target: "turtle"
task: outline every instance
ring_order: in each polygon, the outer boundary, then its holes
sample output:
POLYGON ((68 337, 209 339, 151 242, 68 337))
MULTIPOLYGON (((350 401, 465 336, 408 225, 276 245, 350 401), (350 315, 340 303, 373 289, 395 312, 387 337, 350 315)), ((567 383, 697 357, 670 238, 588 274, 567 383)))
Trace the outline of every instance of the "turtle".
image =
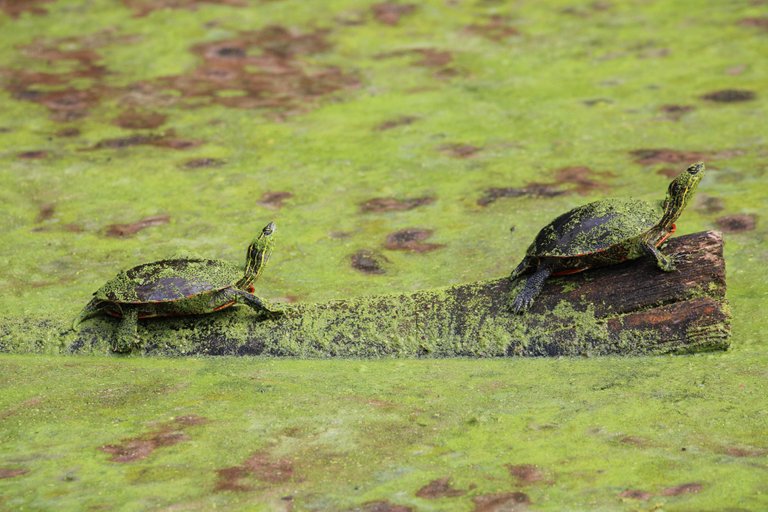
POLYGON ((658 249, 676 230, 675 222, 691 199, 704 174, 704 163, 695 163, 672 180, 668 187, 666 198, 659 205, 636 199, 604 199, 577 207, 559 216, 542 228, 528 249, 524 258, 511 274, 510 279, 514 281, 525 274, 530 273, 522 289, 512 301, 511 308, 515 313, 521 313, 529 308, 542 289, 546 278, 576 273, 591 268, 615 264, 645 256, 652 258, 663 272, 675 271, 675 263, 682 259, 679 255, 666 255, 658 249))
POLYGON ((263 270, 272 252, 276 226, 274 222, 269 222, 247 248, 245 270, 226 261, 195 258, 168 259, 142 264, 120 272, 95 292, 93 297, 73 322, 73 330, 86 319, 102 313, 121 319, 117 329, 113 349, 116 353, 129 351, 138 344, 137 327, 138 320, 146 318, 205 314, 222 310, 237 304, 245 304, 269 319, 279 317, 282 313, 254 295, 254 283, 263 270))

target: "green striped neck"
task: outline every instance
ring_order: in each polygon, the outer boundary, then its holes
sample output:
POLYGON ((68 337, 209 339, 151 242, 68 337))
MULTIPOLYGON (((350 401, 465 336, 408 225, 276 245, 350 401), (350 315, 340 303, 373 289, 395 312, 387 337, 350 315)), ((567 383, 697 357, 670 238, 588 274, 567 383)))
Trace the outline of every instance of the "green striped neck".
POLYGON ((662 205, 664 211, 661 219, 657 225, 658 229, 664 232, 671 232, 673 226, 695 194, 696 189, 704 174, 704 163, 697 163, 689 167, 672 181, 669 185, 667 195, 662 205))
POLYGON ((273 247, 275 227, 274 223, 270 223, 264 228, 262 232, 249 246, 247 250, 245 267, 243 276, 238 282, 236 286, 241 289, 250 289, 263 271, 271 255, 273 247))

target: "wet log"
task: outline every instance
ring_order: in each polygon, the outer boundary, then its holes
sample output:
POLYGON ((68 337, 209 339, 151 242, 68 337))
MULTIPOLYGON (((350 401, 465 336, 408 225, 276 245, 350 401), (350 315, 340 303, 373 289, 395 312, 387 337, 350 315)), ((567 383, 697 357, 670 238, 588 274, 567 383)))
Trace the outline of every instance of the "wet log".
MULTIPOLYGON (((255 355, 309 357, 467 357, 633 355, 687 353, 728 349, 731 322, 725 297, 726 286, 722 235, 716 232, 702 232, 669 240, 664 251, 685 256, 675 272, 660 272, 653 261, 643 259, 549 280, 530 311, 518 316, 509 311, 510 300, 522 283, 503 278, 411 293, 356 298, 316 304, 287 305, 284 317, 275 320, 261 318, 244 307, 204 316, 143 321, 138 332, 144 343, 138 351, 148 355, 255 355)), ((86 322, 78 334, 48 323, 46 337, 64 353, 107 353, 117 322, 110 318, 97 318, 86 322)), ((39 324, 0 332, 0 350, 13 351, 52 351, 46 343, 31 346, 17 343, 26 331, 40 335, 46 326, 39 324)))

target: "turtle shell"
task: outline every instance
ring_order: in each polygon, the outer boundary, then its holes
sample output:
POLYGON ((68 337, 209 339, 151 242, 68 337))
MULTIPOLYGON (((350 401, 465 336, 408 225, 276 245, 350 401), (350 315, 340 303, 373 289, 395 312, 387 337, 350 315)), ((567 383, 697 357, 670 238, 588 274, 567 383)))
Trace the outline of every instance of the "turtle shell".
POLYGON ((645 201, 634 199, 609 199, 593 202, 573 209, 559 216, 541 230, 527 251, 528 256, 537 257, 570 257, 581 256, 603 251, 637 238, 649 231, 663 217, 661 208, 645 201))
POLYGON ((225 261, 201 259, 170 259, 140 265, 121 272, 114 278, 103 285, 94 295, 99 299, 116 303, 133 304, 168 302, 177 301, 202 294, 213 292, 233 286, 243 275, 242 269, 225 261))

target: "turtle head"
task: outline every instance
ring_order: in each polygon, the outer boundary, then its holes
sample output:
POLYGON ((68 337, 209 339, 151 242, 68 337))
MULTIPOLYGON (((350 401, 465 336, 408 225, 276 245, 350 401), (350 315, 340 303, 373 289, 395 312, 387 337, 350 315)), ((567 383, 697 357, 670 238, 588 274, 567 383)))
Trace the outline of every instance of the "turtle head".
POLYGON ((703 176, 705 167, 703 163, 697 163, 690 166, 673 180, 668 187, 667 195, 663 203, 664 214, 660 225, 666 229, 670 229, 672 225, 677 220, 684 209, 694 195, 697 187, 703 176))
POLYGON ((245 289, 251 286, 255 281, 263 270, 272 252, 276 230, 275 222, 271 222, 264 227, 259 235, 252 241, 247 250, 244 277, 238 282, 238 288, 245 289))

